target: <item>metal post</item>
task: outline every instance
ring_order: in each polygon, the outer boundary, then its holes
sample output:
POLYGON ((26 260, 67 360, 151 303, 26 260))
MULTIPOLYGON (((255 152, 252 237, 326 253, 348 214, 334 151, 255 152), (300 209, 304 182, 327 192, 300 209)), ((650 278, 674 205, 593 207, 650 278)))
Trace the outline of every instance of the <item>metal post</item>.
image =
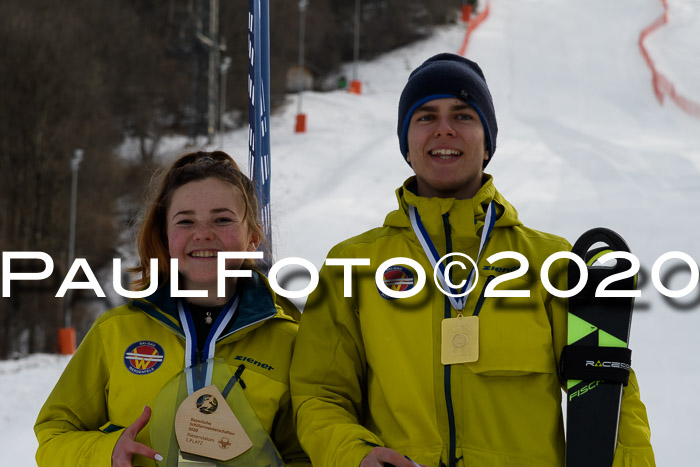
POLYGON ((300 0, 298 5, 299 9, 299 46, 297 82, 297 113, 295 127, 295 133, 306 133, 306 116, 302 111, 302 105, 303 89, 304 85, 303 81, 305 28, 305 12, 308 6, 308 0, 300 0))
MULTIPOLYGON (((71 268, 75 255, 75 239, 77 208, 77 191, 79 166, 85 152, 81 149, 75 149, 73 157, 71 161, 70 166, 72 172, 71 183, 71 193, 70 216, 68 247, 67 270, 71 268)), ((64 328, 70 328, 72 319, 72 289, 67 289, 64 302, 64 328)))
POLYGON ((220 52, 219 45, 219 0, 210 0, 209 11, 209 24, 207 37, 211 42, 209 49, 208 86, 207 119, 207 134, 209 142, 211 143, 214 135, 216 115, 217 90, 217 69, 219 65, 220 52))
POLYGON ((359 48, 359 40, 360 20, 361 0, 355 0, 355 15, 354 38, 354 51, 353 74, 353 80, 358 80, 358 74, 359 48))
POLYGON ((219 114, 219 124, 218 128, 219 138, 219 146, 223 148, 223 139, 224 129, 223 118, 225 110, 226 100, 226 88, 227 80, 226 75, 230 66, 232 61, 230 57, 224 57, 220 67, 220 91, 219 114))
POLYGON ((299 37, 299 46, 298 69, 298 114, 302 114, 303 75, 304 57, 305 21, 305 12, 308 5, 308 0, 300 0, 299 3, 300 21, 299 26, 300 30, 299 37))
POLYGON ((354 36, 354 49, 353 72, 353 76, 350 85, 349 92, 357 94, 361 94, 361 83, 358 77, 359 47, 360 49, 360 32, 361 0, 355 0, 355 13, 354 36))
MULTIPOLYGON (((191 91, 193 116, 192 123, 192 143, 196 145, 199 136, 203 135, 207 135, 207 105, 208 94, 206 91, 207 83, 205 73, 204 52, 203 39, 205 36, 204 24, 208 9, 208 0, 195 0, 192 9, 192 21, 195 27, 194 37, 192 37, 193 42, 192 63, 192 74, 191 91)), ((208 54, 206 58, 208 61, 208 54)))

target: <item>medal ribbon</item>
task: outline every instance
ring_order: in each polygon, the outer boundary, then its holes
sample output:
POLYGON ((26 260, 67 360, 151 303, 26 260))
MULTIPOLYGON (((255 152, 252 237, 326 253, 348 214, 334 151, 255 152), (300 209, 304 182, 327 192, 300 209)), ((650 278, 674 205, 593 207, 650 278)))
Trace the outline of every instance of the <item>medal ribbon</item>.
MULTIPOLYGON (((434 269, 438 268, 437 275, 444 290, 448 290, 454 294, 460 294, 469 289, 477 276, 474 267, 470 272, 465 285, 461 289, 455 288, 449 286, 445 277, 446 266, 442 263, 437 264, 441 258, 421 220, 419 213, 415 206, 409 205, 409 215, 412 227, 425 253, 434 269)), ((475 263, 478 265, 483 249, 490 236, 496 220, 494 204, 491 200, 487 210, 478 253, 475 263)), ((463 311, 469 294, 466 295, 459 297, 448 296, 450 302, 455 309, 459 311, 463 311)))
POLYGON ((185 360, 185 370, 187 377, 188 395, 211 384, 216 341, 229 323, 237 310, 239 299, 238 295, 234 294, 233 298, 229 301, 217 318, 205 340, 201 360, 197 354, 197 337, 193 320, 189 309, 183 299, 178 301, 178 311, 186 339, 185 360))

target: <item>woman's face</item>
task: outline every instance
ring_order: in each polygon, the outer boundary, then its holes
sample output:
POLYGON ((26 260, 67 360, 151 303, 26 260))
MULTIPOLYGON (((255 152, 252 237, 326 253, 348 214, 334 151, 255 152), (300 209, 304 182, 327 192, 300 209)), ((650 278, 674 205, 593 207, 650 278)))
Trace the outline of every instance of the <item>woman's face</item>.
MULTIPOLYGON (((217 254, 221 251, 246 251, 255 250, 259 241, 256 234, 249 232, 245 218, 245 204, 241 191, 236 187, 227 182, 213 177, 188 183, 174 190, 168 210, 166 221, 169 253, 171 258, 178 258, 178 271, 184 279, 183 289, 215 290, 217 283, 217 254)), ((243 259, 233 259, 226 262, 226 269, 240 269, 243 259)))

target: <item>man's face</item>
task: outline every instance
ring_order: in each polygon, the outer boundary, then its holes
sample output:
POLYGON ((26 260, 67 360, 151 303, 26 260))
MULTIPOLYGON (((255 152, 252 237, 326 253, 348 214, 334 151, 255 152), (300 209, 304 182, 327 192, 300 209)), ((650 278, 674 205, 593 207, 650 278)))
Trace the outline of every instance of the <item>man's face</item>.
POLYGON ((455 98, 443 98, 430 101, 415 110, 411 118, 407 135, 407 158, 416 174, 419 196, 465 199, 471 198, 480 188, 483 175, 483 162, 488 159, 488 152, 485 148, 484 130, 477 112, 465 102, 455 98))

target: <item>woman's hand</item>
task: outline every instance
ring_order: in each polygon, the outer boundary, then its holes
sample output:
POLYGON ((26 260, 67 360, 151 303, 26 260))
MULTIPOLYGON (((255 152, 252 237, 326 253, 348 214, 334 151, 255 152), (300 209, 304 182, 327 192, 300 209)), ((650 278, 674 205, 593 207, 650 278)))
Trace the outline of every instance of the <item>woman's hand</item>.
POLYGON ((375 447, 363 460, 360 465, 360 467, 382 467, 386 465, 391 465, 395 467, 414 467, 419 464, 415 463, 399 453, 391 449, 383 447, 375 447))
POLYGON ((160 461, 164 458, 154 450, 143 444, 133 441, 138 433, 145 427, 149 420, 151 415, 151 409, 147 405, 140 417, 131 425, 125 429, 116 444, 112 454, 112 467, 132 467, 132 457, 136 454, 140 455, 160 461))

